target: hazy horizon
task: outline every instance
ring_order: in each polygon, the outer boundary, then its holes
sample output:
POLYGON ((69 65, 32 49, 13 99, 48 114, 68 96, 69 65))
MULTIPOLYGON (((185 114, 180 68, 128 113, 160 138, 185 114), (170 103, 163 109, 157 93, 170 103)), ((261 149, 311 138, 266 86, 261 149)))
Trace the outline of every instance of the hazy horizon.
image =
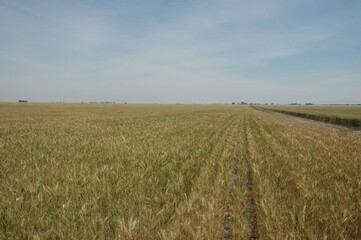
POLYGON ((0 1, 0 102, 15 102, 22 99, 32 102, 87 102, 172 103, 220 103, 243 102, 287 104, 292 103, 339 104, 361 104, 361 1, 314 1, 306 0, 302 1, 266 0, 261 2, 228 0, 142 1, 42 1, 38 0, 16 1, 0 1))

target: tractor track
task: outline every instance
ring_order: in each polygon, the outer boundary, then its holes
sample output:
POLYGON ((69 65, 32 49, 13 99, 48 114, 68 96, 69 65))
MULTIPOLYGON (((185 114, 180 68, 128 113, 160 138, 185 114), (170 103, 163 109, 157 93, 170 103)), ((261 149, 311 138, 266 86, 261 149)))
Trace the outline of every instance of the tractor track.
POLYGON ((243 182, 245 191, 244 202, 245 207, 244 216, 246 227, 245 239, 251 239, 255 240, 259 238, 258 230, 257 217, 257 207, 255 193, 254 179, 253 172, 250 160, 248 137, 247 127, 245 123, 243 130, 243 144, 244 148, 243 155, 244 156, 240 156, 239 142, 237 143, 233 162, 233 166, 232 175, 229 185, 229 194, 224 213, 223 218, 221 235, 220 239, 227 240, 233 239, 232 212, 231 207, 234 203, 233 197, 237 188, 237 181, 239 180, 239 176, 240 172, 238 168, 240 164, 241 157, 242 157, 244 169, 242 169, 246 176, 245 181, 243 182))
POLYGON ((257 209, 255 189, 253 172, 250 160, 249 147, 247 127, 245 124, 244 129, 244 147, 243 158, 246 175, 245 188, 246 186, 245 205, 245 216, 247 227, 246 238, 251 239, 258 239, 259 237, 258 231, 257 216, 257 209))
POLYGON ((234 196, 237 186, 237 182, 239 177, 238 174, 238 167, 240 159, 240 153, 239 149, 240 145, 240 141, 237 133, 235 136, 234 149, 232 161, 233 165, 229 183, 228 188, 228 196, 227 200, 225 204, 225 208, 222 221, 221 233, 220 234, 220 239, 229 240, 233 239, 232 208, 231 206, 234 204, 234 196))
POLYGON ((238 176, 238 171, 239 157, 237 157, 237 153, 236 155, 233 162, 234 163, 231 180, 229 186, 229 195, 228 200, 223 218, 222 230, 221 239, 227 240, 231 240, 232 238, 232 227, 233 229, 232 223, 232 219, 231 206, 233 203, 233 196, 236 189, 237 182, 238 176))

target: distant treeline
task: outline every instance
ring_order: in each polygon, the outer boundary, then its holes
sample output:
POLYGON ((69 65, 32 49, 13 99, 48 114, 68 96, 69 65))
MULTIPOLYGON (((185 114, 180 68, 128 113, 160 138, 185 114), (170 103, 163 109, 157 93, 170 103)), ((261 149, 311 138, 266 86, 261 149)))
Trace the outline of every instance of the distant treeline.
POLYGON ((313 114, 300 112, 296 112, 284 110, 266 108, 258 107, 254 107, 253 105, 253 108, 257 109, 270 111, 277 112, 289 115, 305 118, 313 120, 322 122, 335 124, 349 127, 353 127, 357 128, 361 127, 361 121, 360 119, 350 118, 345 118, 336 116, 317 114, 313 114))

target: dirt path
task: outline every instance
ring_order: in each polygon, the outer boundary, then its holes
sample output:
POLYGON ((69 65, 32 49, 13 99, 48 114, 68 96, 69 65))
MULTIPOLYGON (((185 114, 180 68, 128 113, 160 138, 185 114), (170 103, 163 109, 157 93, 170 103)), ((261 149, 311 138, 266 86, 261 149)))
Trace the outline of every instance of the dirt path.
POLYGON ((359 136, 361 136, 361 128, 357 128, 343 125, 339 125, 334 123, 320 121, 298 116, 291 115, 286 113, 279 112, 261 108, 251 107, 254 109, 258 111, 261 111, 265 113, 277 115, 287 117, 296 121, 297 121, 305 123, 311 123, 324 126, 327 126, 334 129, 344 130, 349 132, 350 133, 355 134, 359 136))

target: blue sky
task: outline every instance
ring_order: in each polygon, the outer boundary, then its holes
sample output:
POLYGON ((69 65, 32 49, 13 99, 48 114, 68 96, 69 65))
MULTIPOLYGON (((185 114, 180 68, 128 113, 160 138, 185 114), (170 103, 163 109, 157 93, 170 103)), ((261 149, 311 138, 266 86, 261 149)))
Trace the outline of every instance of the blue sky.
POLYGON ((140 103, 228 103, 234 101, 288 103, 292 102, 337 103, 361 103, 361 1, 307 0, 266 0, 262 1, 222 0, 173 0, 74 1, 0 0, 0 101, 16 101, 20 99, 45 102, 62 101, 70 102, 91 101, 108 101, 140 103))

